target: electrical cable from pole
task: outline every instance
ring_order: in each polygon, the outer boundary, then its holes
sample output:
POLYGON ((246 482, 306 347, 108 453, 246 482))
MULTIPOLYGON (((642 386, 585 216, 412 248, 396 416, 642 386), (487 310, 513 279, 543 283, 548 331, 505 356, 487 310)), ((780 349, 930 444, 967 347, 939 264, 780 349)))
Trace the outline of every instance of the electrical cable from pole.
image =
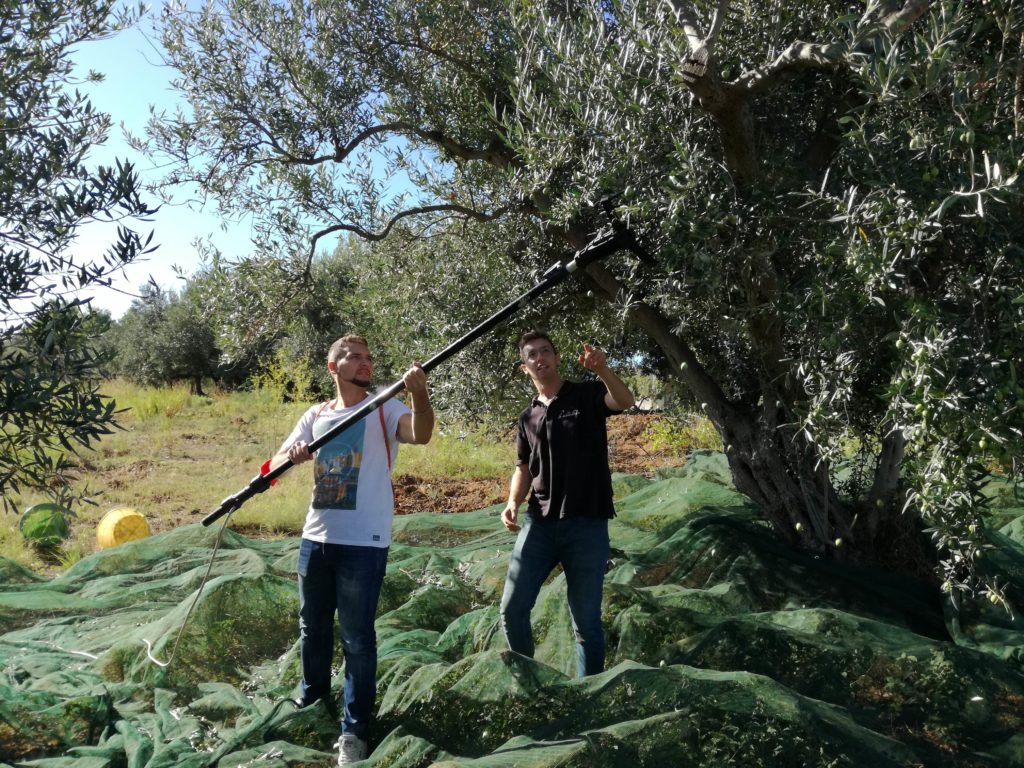
POLYGON ((153 655, 153 645, 148 639, 144 638, 142 640, 146 647, 146 655, 151 662, 164 669, 168 668, 175 658, 184 631, 210 577, 217 553, 220 547, 222 540, 233 510, 228 513, 223 523, 218 531, 207 568, 179 629, 169 657, 166 662, 162 662, 153 655))

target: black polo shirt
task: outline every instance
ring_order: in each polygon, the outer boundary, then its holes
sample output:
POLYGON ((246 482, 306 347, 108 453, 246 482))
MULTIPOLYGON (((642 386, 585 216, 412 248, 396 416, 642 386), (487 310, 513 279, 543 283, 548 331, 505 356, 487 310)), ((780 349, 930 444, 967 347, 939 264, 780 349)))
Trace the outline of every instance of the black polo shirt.
POLYGON ((536 399, 520 415, 517 442, 518 463, 526 465, 533 478, 527 513, 537 520, 554 520, 572 517, 609 519, 615 516, 608 452, 606 417, 620 412, 609 409, 604 400, 607 389, 601 381, 572 382, 564 381, 556 397, 547 405, 536 399))

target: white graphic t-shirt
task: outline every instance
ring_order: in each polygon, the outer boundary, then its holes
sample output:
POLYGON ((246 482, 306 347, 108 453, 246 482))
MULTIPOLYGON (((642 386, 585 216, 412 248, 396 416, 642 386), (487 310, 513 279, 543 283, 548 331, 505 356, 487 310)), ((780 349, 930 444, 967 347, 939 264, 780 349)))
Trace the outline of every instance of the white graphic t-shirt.
MULTIPOLYGON (((410 411, 403 403, 392 399, 334 438, 314 453, 314 490, 302 533, 303 538, 326 543, 363 546, 386 547, 390 545, 394 502, 389 463, 393 466, 398 450, 397 428, 400 417, 410 411), (380 416, 381 409, 384 415, 383 429, 380 416)), ((330 404, 313 406, 301 418, 282 446, 282 451, 298 440, 310 442, 326 433, 334 426, 366 403, 366 399, 347 409, 330 404)))

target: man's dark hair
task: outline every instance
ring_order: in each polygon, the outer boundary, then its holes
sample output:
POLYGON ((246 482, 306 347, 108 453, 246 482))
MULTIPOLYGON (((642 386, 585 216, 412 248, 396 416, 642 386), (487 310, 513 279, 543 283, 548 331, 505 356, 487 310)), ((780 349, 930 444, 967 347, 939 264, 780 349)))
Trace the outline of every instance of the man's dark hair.
POLYGON ((540 339, 546 340, 551 346, 553 352, 557 353, 557 349, 553 341, 547 333, 539 330, 528 330, 522 334, 518 342, 518 348, 521 357, 523 347, 530 342, 540 339))
POLYGON ((369 346, 367 340, 363 337, 353 334, 349 334, 341 337, 334 342, 330 348, 328 354, 328 362, 337 362, 343 357, 350 343, 360 344, 364 346, 369 346))

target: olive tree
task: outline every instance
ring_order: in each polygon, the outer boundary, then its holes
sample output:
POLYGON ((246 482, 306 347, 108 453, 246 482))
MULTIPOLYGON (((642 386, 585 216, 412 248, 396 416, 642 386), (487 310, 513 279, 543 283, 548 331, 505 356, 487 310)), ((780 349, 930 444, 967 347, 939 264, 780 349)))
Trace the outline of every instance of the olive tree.
MULTIPOLYGON (((1024 268, 1022 203, 1017 181, 1021 155, 1024 10, 1010 0, 893 0, 736 3, 725 0, 567 0, 559 2, 372 0, 278 4, 262 0, 218 0, 197 11, 168 5, 163 18, 163 43, 191 109, 151 125, 152 147, 175 165, 166 182, 196 181, 228 207, 259 214, 268 251, 312 255, 321 239, 343 231, 378 242, 407 227, 429 239, 432 229, 457 220, 530 229, 541 244, 513 262, 524 270, 586 244, 594 232, 612 226, 622 257, 589 266, 583 279, 657 346, 669 374, 687 386, 721 434, 735 482, 785 541, 830 556, 874 561, 902 557, 909 521, 921 516, 932 526, 947 589, 967 588, 982 542, 985 471, 995 463, 1012 469, 1020 459, 1022 342, 1024 268)), ((459 259, 485 265, 488 257, 462 251, 459 259)), ((1000 599, 1000 585, 989 580, 988 595, 1000 599)))
POLYGON ((325 364, 328 348, 340 335, 362 329, 362 323, 351 317, 352 295, 355 289, 351 282, 350 265, 358 257, 359 242, 339 245, 333 254, 321 253, 309 264, 263 252, 229 258, 216 249, 203 246, 203 266, 191 279, 189 285, 191 299, 198 306, 213 335, 220 354, 217 377, 227 387, 247 386, 274 367, 273 378, 280 380, 294 375, 309 382, 309 394, 319 396, 333 392, 325 364))
POLYGON ((193 394, 203 395, 203 379, 216 375, 219 355, 212 326, 195 289, 188 285, 179 293, 163 289, 153 282, 141 286, 139 298, 135 299, 128 310, 105 335, 104 342, 113 352, 112 366, 115 373, 137 383, 149 386, 164 386, 187 381, 193 394))
POLYGON ((153 213, 140 199, 137 178, 129 164, 91 167, 88 162, 89 149, 105 140, 111 124, 78 89, 71 56, 76 45, 108 36, 134 19, 138 12, 115 11, 114 0, 36 0, 26 3, 4 3, 0 11, 0 94, 4 104, 0 122, 0 440, 0 494, 6 507, 13 508, 11 493, 33 488, 65 503, 72 499, 68 455, 91 444, 99 435, 109 432, 114 422, 114 405, 98 392, 103 357, 95 345, 97 330, 86 301, 76 296, 79 289, 109 285, 111 274, 146 250, 146 243, 130 228, 119 225, 116 240, 105 253, 83 254, 75 241, 82 225, 98 221, 114 222, 153 213))

